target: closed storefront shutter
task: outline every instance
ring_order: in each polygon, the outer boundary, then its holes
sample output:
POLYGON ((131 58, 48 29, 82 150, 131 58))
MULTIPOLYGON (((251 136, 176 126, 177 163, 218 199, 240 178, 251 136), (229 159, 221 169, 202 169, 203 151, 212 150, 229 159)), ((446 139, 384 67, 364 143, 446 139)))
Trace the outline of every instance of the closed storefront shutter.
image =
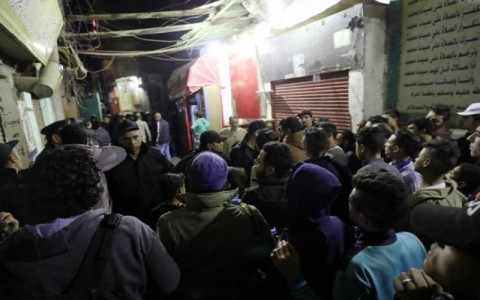
POLYGON ((32 101, 35 117, 38 127, 40 130, 44 128, 45 126, 44 120, 41 108, 41 104, 39 100, 37 99, 32 99, 32 101))
POLYGON ((278 120, 291 116, 294 116, 304 109, 311 110, 316 121, 319 117, 326 118, 337 125, 337 130, 351 130, 351 118, 348 106, 348 71, 344 71, 334 73, 322 74, 320 80, 314 80, 312 76, 272 82, 273 94, 272 108, 273 112, 273 117, 278 120))

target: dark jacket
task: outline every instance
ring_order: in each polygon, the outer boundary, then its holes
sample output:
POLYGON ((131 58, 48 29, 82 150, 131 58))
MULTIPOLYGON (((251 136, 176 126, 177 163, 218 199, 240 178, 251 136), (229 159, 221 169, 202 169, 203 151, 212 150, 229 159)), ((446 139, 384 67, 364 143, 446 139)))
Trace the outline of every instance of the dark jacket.
POLYGON ((254 181, 258 183, 258 186, 248 188, 245 192, 242 198, 242 202, 255 206, 262 214, 270 227, 285 228, 287 220, 287 209, 286 186, 288 175, 282 178, 266 179, 259 179, 255 178, 254 181))
POLYGON ((135 216, 144 221, 149 211, 160 203, 162 198, 161 192, 158 184, 160 175, 172 171, 173 165, 158 150, 143 143, 142 144, 138 160, 133 160, 128 154, 124 161, 106 173, 110 194, 112 201, 112 211, 118 213, 135 216))
MULTIPOLYGON (((72 218, 35 227, 28 226, 21 229, 8 239, 0 243, 0 266, 2 270, 2 274, 19 281, 30 290, 42 295, 41 299, 55 299, 69 287, 85 254, 94 233, 105 212, 101 209, 87 212, 72 218), (65 227, 59 224, 71 222, 65 227)), ((119 226, 114 229, 108 253, 108 260, 99 284, 101 288, 123 295, 122 299, 141 300, 143 292, 148 291, 151 296, 160 298, 172 292, 178 284, 180 275, 178 267, 150 228, 133 217, 123 216, 119 226)), ((17 289, 9 289, 8 281, 0 280, 0 289, 2 293, 2 299, 24 299, 16 296, 17 289)))
POLYGON ((28 201, 29 197, 27 195, 26 189, 23 184, 23 181, 17 173, 15 169, 7 168, 0 168, 0 211, 9 212, 18 220, 21 226, 32 221, 30 217, 32 213, 29 208, 28 201))
POLYGON ((230 154, 230 165, 236 167, 242 167, 245 171, 247 179, 247 186, 249 186, 251 177, 251 169, 254 165, 254 161, 258 156, 259 152, 249 147, 244 139, 236 144, 233 148, 230 154))
POLYGON ((157 121, 154 120, 150 125, 150 130, 152 137, 152 145, 161 145, 159 144, 169 143, 171 140, 169 124, 166 120, 162 119, 158 122, 160 122, 160 134, 158 134, 157 127, 157 121), (158 137, 158 142, 157 140, 158 137))
POLYGON ((348 167, 337 162, 333 160, 330 156, 327 155, 322 157, 307 160, 304 162, 315 164, 326 169, 332 173, 337 177, 340 182, 342 186, 339 194, 337 198, 330 207, 330 214, 338 217, 346 224, 351 225, 351 220, 349 216, 349 196, 353 188, 352 177, 348 167))

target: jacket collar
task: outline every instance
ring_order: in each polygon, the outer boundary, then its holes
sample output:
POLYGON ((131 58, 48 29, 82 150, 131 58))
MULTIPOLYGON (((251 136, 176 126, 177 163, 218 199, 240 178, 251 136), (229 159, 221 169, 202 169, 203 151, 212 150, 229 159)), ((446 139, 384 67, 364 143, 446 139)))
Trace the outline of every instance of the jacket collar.
POLYGON ((186 208, 210 208, 222 206, 229 204, 236 194, 238 194, 238 189, 224 191, 209 193, 188 193, 180 196, 186 202, 186 208))

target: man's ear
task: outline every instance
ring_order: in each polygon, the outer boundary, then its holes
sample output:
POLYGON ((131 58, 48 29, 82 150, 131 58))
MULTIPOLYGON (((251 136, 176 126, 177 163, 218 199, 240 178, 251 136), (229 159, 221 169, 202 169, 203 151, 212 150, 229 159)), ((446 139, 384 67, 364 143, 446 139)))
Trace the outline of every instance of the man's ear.
POLYGON ((465 181, 458 181, 456 182, 457 184, 457 188, 459 189, 463 189, 466 185, 465 181))
POLYGON ((265 171, 266 175, 269 176, 274 176, 276 173, 275 168, 272 166, 266 166, 265 171))
POLYGON ((428 167, 432 165, 432 160, 429 158, 425 158, 423 162, 422 161, 422 166, 424 167, 428 167))
POLYGON ((206 145, 208 150, 210 150, 211 151, 213 146, 212 143, 207 143, 207 145, 206 145))
POLYGON ((57 134, 53 134, 51 138, 55 145, 61 145, 62 143, 61 137, 57 134))

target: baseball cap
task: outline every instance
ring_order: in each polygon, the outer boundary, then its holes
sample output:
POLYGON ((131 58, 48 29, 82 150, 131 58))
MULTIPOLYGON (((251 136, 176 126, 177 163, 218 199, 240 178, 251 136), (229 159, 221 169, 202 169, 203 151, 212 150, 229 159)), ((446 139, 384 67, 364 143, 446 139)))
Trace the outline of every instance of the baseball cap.
POLYGON ((215 131, 213 130, 209 130, 204 132, 203 132, 200 137, 200 147, 205 146, 209 143, 219 143, 224 141, 228 138, 225 136, 221 135, 215 131))
POLYGON ((18 140, 12 140, 12 141, 5 143, 0 144, 0 167, 2 167, 6 164, 11 153, 14 147, 18 144, 18 140))
POLYGON ((192 160, 187 171, 190 190, 194 192, 212 192, 221 191, 224 187, 226 183, 228 174, 228 169, 226 161, 221 156, 209 151, 205 151, 200 153, 192 160))
POLYGON ((463 208, 459 208, 425 204, 416 206, 412 211, 409 226, 413 232, 426 237, 433 241, 437 241, 474 254, 478 255, 480 248, 480 201, 471 201, 463 208))
POLYGON ((480 103, 471 103, 463 112, 459 112, 456 114, 463 116, 468 116, 473 115, 480 114, 480 103))
POLYGON ((312 117, 312 112, 309 110, 303 110, 298 114, 296 115, 299 117, 301 117, 305 115, 310 115, 308 116, 312 117))

